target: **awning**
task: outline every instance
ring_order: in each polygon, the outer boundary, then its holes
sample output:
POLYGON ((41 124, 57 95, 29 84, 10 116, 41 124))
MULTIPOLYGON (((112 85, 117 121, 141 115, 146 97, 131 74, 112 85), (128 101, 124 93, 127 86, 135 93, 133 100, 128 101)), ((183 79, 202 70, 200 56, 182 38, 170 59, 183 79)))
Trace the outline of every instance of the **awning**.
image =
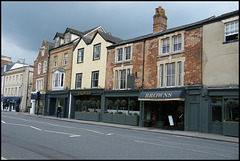
POLYGON ((172 101, 170 100, 175 101, 185 101, 185 95, 184 91, 180 90, 181 91, 162 91, 146 92, 141 92, 138 97, 138 100, 141 101, 172 101))
POLYGON ((3 97, 1 100, 1 102, 5 102, 18 103, 21 101, 21 97, 3 97))

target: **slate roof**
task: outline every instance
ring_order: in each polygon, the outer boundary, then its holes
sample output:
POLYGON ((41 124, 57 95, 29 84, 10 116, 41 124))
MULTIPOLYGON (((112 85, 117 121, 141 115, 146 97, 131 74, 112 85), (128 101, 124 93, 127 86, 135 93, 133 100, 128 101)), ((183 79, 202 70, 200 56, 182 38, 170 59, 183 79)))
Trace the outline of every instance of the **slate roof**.
POLYGON ((154 33, 147 34, 145 35, 130 39, 122 41, 118 43, 112 45, 106 48, 110 49, 113 48, 117 46, 123 45, 129 43, 131 43, 144 40, 145 39, 150 39, 161 36, 163 35, 172 33, 177 31, 184 30, 189 30, 191 29, 200 27, 205 24, 212 23, 216 21, 236 15, 239 15, 239 10, 238 10, 224 14, 221 15, 217 17, 213 16, 210 17, 196 22, 185 25, 184 25, 177 27, 172 28, 162 31, 162 30, 158 32, 154 33))

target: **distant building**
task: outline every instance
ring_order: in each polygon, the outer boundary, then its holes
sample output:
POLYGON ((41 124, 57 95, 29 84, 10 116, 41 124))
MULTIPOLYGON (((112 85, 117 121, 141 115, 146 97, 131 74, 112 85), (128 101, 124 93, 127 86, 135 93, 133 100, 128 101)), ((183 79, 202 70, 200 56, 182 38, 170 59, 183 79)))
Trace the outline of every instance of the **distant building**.
POLYGON ((3 96, 1 100, 2 103, 3 101, 3 108, 9 107, 8 108, 8 110, 13 111, 28 112, 30 107, 31 107, 31 100, 30 102, 31 96, 32 86, 33 66, 31 66, 27 64, 17 63, 13 63, 9 69, 4 74, 4 86, 3 84, 4 91, 3 96))
POLYGON ((1 66, 2 68, 4 64, 7 64, 12 63, 11 57, 9 57, 1 55, 1 66))

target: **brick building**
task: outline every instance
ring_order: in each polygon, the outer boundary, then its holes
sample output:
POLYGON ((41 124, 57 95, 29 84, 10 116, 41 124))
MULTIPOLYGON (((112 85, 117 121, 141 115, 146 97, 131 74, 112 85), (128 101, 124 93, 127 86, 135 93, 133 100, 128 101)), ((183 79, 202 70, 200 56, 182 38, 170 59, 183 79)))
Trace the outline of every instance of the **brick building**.
POLYGON ((32 107, 30 113, 34 114, 36 111, 36 110, 39 105, 39 113, 43 113, 44 108, 45 104, 45 100, 44 98, 47 87, 47 85, 48 79, 47 81, 48 75, 48 64, 49 50, 53 48, 53 43, 46 41, 46 39, 44 39, 41 46, 39 50, 39 53, 35 61, 34 61, 33 80, 33 88, 31 94, 31 101, 32 107), (37 96, 37 92, 40 92, 41 96, 40 97, 41 99, 38 106, 38 104, 36 106, 37 100, 36 102, 37 96))

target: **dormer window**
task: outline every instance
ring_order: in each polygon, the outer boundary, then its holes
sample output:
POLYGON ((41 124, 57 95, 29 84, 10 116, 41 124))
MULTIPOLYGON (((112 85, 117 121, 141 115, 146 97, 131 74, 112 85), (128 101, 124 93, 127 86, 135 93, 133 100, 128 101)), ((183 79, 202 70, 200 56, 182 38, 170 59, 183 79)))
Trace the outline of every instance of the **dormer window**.
POLYGON ((59 46, 59 37, 56 37, 55 40, 55 47, 59 46))
POLYGON ((70 36, 69 31, 67 34, 66 32, 65 39, 65 44, 69 42, 70 41, 70 37, 68 36, 70 36))

